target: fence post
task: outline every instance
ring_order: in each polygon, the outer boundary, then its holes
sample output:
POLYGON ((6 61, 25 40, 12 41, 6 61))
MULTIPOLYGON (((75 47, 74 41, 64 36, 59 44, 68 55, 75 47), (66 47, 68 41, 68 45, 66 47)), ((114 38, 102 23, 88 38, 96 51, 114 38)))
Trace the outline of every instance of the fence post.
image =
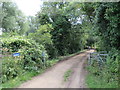
POLYGON ((42 55, 42 62, 45 68, 45 52, 43 50, 42 55))

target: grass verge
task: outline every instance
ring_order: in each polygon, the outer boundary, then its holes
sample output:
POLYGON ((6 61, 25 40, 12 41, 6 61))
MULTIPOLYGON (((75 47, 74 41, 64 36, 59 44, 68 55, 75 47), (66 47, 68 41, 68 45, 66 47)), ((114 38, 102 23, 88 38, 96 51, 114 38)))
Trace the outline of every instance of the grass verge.
POLYGON ((99 69, 99 67, 94 64, 95 65, 91 65, 87 67, 88 72, 89 71, 87 76, 86 79, 86 83, 88 88, 118 88, 118 75, 115 73, 110 72, 109 68, 104 66, 104 67, 101 68, 103 69, 99 69))
POLYGON ((27 72, 22 75, 17 77, 14 79, 10 80, 7 82, 2 84, 2 88, 12 88, 17 87, 24 82, 32 79, 33 76, 37 76, 37 75, 42 73, 46 70, 45 69, 41 69, 43 70, 39 71, 39 73, 33 71, 31 72, 27 72))
POLYGON ((88 88, 117 88, 117 82, 113 81, 109 83, 108 84, 105 78, 102 78, 98 76, 94 76, 94 75, 89 73, 86 78, 86 81, 88 88))

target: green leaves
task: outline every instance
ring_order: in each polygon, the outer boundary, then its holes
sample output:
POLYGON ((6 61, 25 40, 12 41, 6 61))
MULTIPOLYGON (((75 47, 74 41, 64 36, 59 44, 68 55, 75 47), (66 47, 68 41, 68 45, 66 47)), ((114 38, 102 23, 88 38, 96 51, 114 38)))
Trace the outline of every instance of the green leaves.
POLYGON ((6 55, 3 57, 2 66, 2 83, 3 83, 9 80, 17 77, 18 76, 23 75, 21 74, 25 73, 25 70, 38 72, 38 71, 44 67, 42 60, 43 60, 42 53, 44 50, 45 54, 45 58, 47 61, 48 56, 45 49, 43 45, 39 45, 35 42, 33 40, 27 39, 24 37, 18 36, 13 37, 10 38, 9 36, 9 39, 7 38, 2 39, 3 53, 4 54, 6 55), (14 57, 10 54, 13 54, 15 52, 19 52, 20 54, 20 56, 18 57, 14 57))
MULTIPOLYGON (((112 49, 111 52, 110 50, 106 59, 106 61, 104 64, 103 63, 101 68, 99 68, 96 60, 92 60, 93 62, 93 64, 92 65, 88 67, 88 71, 89 70, 91 75, 89 76, 93 76, 96 81, 92 80, 90 83, 89 81, 88 85, 92 83, 91 82, 98 84, 96 85, 98 86, 99 84, 99 88, 100 86, 103 87, 107 87, 105 88, 113 87, 111 88, 115 87, 118 88, 119 76, 120 75, 119 70, 119 62, 120 56, 119 58, 119 53, 116 49, 112 49), (100 79, 101 81, 98 80, 100 79)), ((93 88, 92 86, 92 84, 90 87, 93 88)), ((93 85, 95 87, 97 86, 95 85, 93 85)), ((87 78, 88 80, 90 79, 88 78, 87 78)))
POLYGON ((1 40, 2 44, 3 49, 4 48, 6 48, 10 49, 11 52, 16 52, 23 47, 26 46, 30 47, 31 45, 32 44, 28 41, 31 41, 23 37, 17 36, 14 37, 11 37, 10 39, 10 36, 8 40, 8 38, 4 38, 1 40))
POLYGON ((25 17, 22 13, 18 8, 15 3, 11 2, 4 2, 0 5, 2 5, 2 12, 4 15, 4 17, 2 19, 2 24, 1 28, 3 29, 3 32, 16 32, 20 34, 23 34, 28 30, 29 26, 28 25, 25 17))
POLYGON ((119 3, 115 2, 117 3, 103 3, 99 4, 96 10, 96 22, 97 20, 96 27, 99 29, 96 29, 97 35, 101 35, 99 36, 101 37, 103 42, 104 42, 104 47, 105 45, 106 50, 110 50, 111 46, 113 48, 119 49, 120 44, 118 39, 120 36, 119 28, 119 24, 120 18, 119 19, 120 14, 119 13, 120 9, 119 7, 119 3))
POLYGON ((51 31, 52 30, 52 26, 49 24, 45 24, 47 25, 41 25, 38 30, 34 33, 30 33, 28 37, 31 38, 40 44, 46 45, 47 44, 51 44, 52 43, 51 38, 50 30, 51 31))
POLYGON ((16 60, 12 57, 4 57, 2 63, 2 83, 6 82, 6 81, 16 77, 22 73, 23 71, 20 63, 21 59, 19 57, 19 60, 16 60))

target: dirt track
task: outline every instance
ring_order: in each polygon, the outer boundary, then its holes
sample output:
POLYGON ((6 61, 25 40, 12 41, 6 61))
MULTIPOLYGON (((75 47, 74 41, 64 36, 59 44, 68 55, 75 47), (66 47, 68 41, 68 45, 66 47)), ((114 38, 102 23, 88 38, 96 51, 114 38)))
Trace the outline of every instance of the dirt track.
POLYGON ((21 88, 86 88, 85 79, 85 77, 87 73, 85 69, 84 68, 86 64, 85 63, 87 59, 88 53, 92 52, 95 50, 91 50, 87 51, 78 55, 75 56, 69 59, 59 63, 54 66, 48 70, 44 73, 40 75, 35 77, 31 80, 22 84, 22 85, 18 87, 21 88), (69 80, 68 79, 65 83, 64 79, 64 75, 66 71, 69 71, 67 70, 72 70, 72 74, 70 75, 69 80))

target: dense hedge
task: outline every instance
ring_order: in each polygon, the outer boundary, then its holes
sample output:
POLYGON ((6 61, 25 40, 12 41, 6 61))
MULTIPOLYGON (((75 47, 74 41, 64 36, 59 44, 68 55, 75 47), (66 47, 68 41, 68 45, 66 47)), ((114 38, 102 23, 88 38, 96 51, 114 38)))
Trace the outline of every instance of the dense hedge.
MULTIPOLYGON (((6 55, 3 57, 2 64, 2 83, 3 83, 9 80, 21 75, 27 71, 36 71, 36 72, 40 71, 38 70, 43 68, 43 64, 42 59, 43 59, 42 54, 43 51, 46 52, 44 46, 40 45, 39 45, 32 40, 29 40, 25 38, 21 37, 12 37, 8 39, 2 39, 2 44, 3 48, 2 50, 4 54, 11 54, 17 52, 21 53, 20 54, 20 56, 16 57, 11 56, 13 55, 6 55)), ((45 53, 45 57, 47 60, 48 56, 47 53, 45 53)))

